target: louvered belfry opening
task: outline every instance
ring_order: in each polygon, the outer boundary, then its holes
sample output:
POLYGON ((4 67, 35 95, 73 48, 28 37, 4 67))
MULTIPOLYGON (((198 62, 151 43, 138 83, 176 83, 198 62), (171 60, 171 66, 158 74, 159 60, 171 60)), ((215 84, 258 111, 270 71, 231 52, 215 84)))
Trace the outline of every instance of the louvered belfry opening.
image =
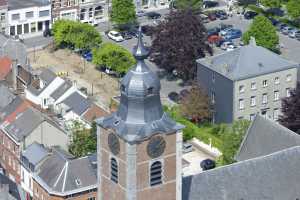
POLYGON ((111 158, 111 179, 113 182, 118 183, 118 164, 115 158, 111 158))
POLYGON ((151 176, 150 179, 150 185, 153 186, 157 185, 162 184, 162 163, 159 161, 154 162, 151 166, 150 173, 151 176))

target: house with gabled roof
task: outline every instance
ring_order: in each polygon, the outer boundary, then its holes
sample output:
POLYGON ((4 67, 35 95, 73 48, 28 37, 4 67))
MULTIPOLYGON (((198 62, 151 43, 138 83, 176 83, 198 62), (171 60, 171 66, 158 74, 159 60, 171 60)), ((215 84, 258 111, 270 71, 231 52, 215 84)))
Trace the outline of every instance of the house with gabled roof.
POLYGON ((6 121, 1 125, 0 138, 0 145, 2 150, 2 154, 0 157, 0 162, 7 172, 10 178, 20 184, 21 177, 20 172, 20 166, 21 152, 30 145, 35 142, 37 142, 47 146, 59 145, 64 149, 68 149, 69 139, 70 141, 69 133, 67 132, 61 127, 42 113, 35 109, 30 107, 26 109, 22 112, 17 114, 14 120, 10 121, 12 122, 6 121))
POLYGON ((257 46, 253 38, 250 44, 239 48, 232 51, 210 57, 197 60, 197 80, 199 84, 207 93, 211 100, 214 109, 213 114, 213 121, 217 123, 230 123, 235 120, 240 119, 244 119, 253 120, 257 112, 271 119, 277 120, 280 114, 281 104, 280 99, 290 95, 290 91, 296 87, 299 74, 298 72, 299 64, 288 60, 260 46, 257 46))

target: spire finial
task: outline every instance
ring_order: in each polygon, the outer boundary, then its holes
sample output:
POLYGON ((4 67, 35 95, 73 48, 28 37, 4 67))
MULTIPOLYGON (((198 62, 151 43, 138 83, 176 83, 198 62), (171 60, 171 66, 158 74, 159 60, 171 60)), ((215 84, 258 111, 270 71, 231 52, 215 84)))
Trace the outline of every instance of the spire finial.
POLYGON ((138 60, 142 60, 147 58, 149 54, 149 52, 144 45, 142 37, 143 37, 142 32, 141 26, 140 25, 138 32, 138 41, 136 46, 134 47, 133 52, 134 57, 138 60))

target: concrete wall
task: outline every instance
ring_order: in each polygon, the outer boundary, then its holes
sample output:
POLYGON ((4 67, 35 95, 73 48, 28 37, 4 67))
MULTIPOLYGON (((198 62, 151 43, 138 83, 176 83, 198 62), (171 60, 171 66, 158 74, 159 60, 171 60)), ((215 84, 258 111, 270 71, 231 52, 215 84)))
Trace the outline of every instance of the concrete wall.
POLYGON ((69 137, 65 132, 46 121, 44 121, 44 122, 34 129, 30 135, 26 137, 25 142, 25 148, 34 142, 37 142, 45 145, 46 146, 52 146, 57 145, 61 146, 64 150, 68 150, 69 141, 69 137))
POLYGON ((244 118, 249 120, 251 115, 258 113, 262 113, 263 109, 267 112, 266 117, 273 119, 274 113, 274 108, 280 111, 281 107, 281 98, 286 97, 286 88, 291 88, 292 89, 296 87, 297 81, 297 68, 293 68, 287 70, 268 74, 253 78, 237 81, 235 83, 234 100, 234 119, 244 118), (262 104, 262 98, 263 94, 267 94, 268 98, 267 104, 262 104), (241 110, 239 107, 239 99, 243 99, 245 108, 241 110), (251 97, 255 97, 256 101, 256 105, 251 107, 250 102, 251 97), (279 100, 274 99, 274 91, 279 91, 279 100), (242 84, 246 90, 244 92, 240 93, 239 89, 242 84), (256 89, 251 89, 251 85, 252 81, 256 83, 256 89), (275 77, 279 77, 279 83, 275 85, 275 77), (263 87, 263 80, 267 80, 267 86, 263 87), (291 75, 291 81, 286 80, 287 75, 291 75))
POLYGON ((217 123, 231 123, 233 119, 233 82, 220 74, 217 73, 200 64, 198 64, 197 73, 197 80, 200 86, 201 87, 205 90, 210 98, 212 97, 212 92, 216 93, 215 94, 214 113, 214 122, 217 123), (214 75, 214 79, 213 81, 213 77, 214 75))

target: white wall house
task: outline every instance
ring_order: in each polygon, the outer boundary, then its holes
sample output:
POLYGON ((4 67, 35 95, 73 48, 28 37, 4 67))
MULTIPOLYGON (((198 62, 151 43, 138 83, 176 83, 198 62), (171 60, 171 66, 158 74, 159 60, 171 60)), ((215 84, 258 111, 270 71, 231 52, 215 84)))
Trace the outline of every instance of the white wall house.
POLYGON ((135 4, 137 9, 148 11, 153 10, 157 10, 167 8, 169 7, 170 0, 135 0, 135 4))
POLYGON ((9 35, 18 35, 22 38, 26 38, 36 36, 42 34, 44 30, 51 28, 51 6, 50 2, 46 1, 39 1, 41 2, 30 0, 23 1, 21 0, 10 0, 8 8, 8 17, 9 35))
POLYGON ((106 0, 79 0, 79 20, 84 23, 88 23, 94 25, 96 25, 103 21, 108 20, 108 12, 106 0))

